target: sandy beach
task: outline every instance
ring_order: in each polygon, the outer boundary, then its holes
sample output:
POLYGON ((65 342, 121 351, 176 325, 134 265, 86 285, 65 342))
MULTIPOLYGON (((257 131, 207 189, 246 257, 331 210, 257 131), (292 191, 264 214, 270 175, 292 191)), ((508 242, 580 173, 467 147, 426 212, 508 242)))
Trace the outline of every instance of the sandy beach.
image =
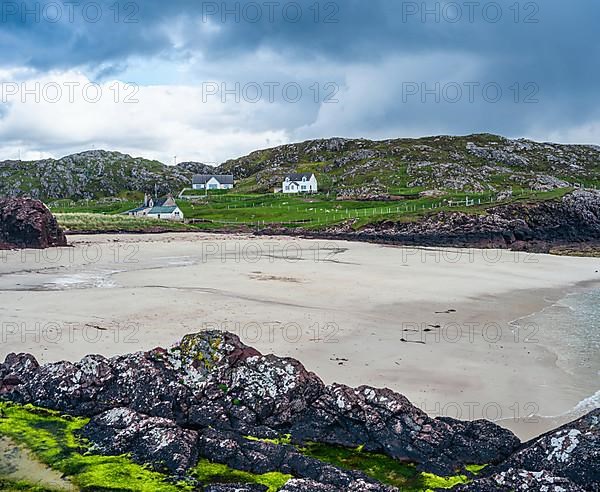
MULTIPOLYGON (((465 419, 484 417, 501 422, 524 439, 540 433, 569 418, 569 411, 599 390, 598 374, 566 372, 555 363, 562 347, 545 339, 544 327, 530 322, 517 324, 513 321, 540 311, 569 293, 600 286, 600 260, 498 251, 402 248, 360 243, 210 234, 167 234, 161 235, 69 236, 70 248, 0 252, 0 283, 1 359, 11 352, 30 352, 42 362, 78 359, 91 352, 107 356, 174 344, 182 335, 207 328, 237 332, 243 341, 265 353, 296 357, 325 381, 393 388, 432 415, 445 415, 465 419), (562 416, 556 419, 541 419, 536 416, 562 416)), ((569 327, 565 325, 565 341, 569 336, 569 327)))

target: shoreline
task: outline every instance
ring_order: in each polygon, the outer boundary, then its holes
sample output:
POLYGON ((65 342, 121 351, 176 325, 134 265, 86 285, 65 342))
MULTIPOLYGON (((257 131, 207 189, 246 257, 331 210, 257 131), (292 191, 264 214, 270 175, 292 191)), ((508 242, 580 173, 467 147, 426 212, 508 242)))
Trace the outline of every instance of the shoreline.
POLYGON ((527 344, 511 330, 511 322, 546 308, 573 291, 593 288, 600 283, 596 260, 514 252, 503 250, 458 250, 450 248, 408 248, 348 242, 322 242, 279 236, 268 238, 237 234, 192 234, 78 236, 61 261, 49 261, 50 253, 27 251, 25 264, 21 252, 12 252, 0 266, 0 319, 35 330, 36 323, 54 328, 36 342, 31 335, 24 340, 9 334, 0 350, 0 359, 10 352, 30 352, 40 361, 77 360, 89 353, 115 355, 175 344, 183 335, 206 329, 221 329, 240 335, 243 342, 265 353, 296 358, 328 384, 335 381, 352 386, 390 387, 432 415, 443 414, 464 419, 484 417, 502 421, 523 437, 552 428, 541 423, 521 422, 535 403, 540 415, 560 415, 597 391, 593 381, 577 383, 576 378, 562 371, 542 343, 527 344), (257 262, 241 253, 259 246, 264 249, 257 262), (99 250, 105 255, 96 262, 86 261, 82 253, 99 250), (285 253, 299 247, 303 257, 293 262, 285 253), (133 262, 124 261, 134 251, 133 262))
POLYGON ((233 234, 249 235, 256 238, 281 237, 314 240, 340 241, 412 248, 443 248, 493 250, 499 249, 509 251, 575 257, 600 257, 600 241, 596 238, 589 238, 585 240, 568 240, 524 241, 507 244, 492 238, 486 239, 476 235, 471 239, 467 239, 463 236, 439 236, 409 237, 402 235, 392 235, 384 233, 364 233, 359 230, 353 232, 347 231, 333 232, 325 230, 315 231, 288 229, 290 228, 277 229, 269 228, 264 229, 254 228, 250 226, 240 226, 236 228, 203 230, 169 228, 162 225, 158 225, 159 230, 152 229, 142 230, 83 230, 65 231, 65 236, 96 236, 107 235, 124 236, 131 235, 136 236, 170 234, 191 234, 225 236, 233 234))

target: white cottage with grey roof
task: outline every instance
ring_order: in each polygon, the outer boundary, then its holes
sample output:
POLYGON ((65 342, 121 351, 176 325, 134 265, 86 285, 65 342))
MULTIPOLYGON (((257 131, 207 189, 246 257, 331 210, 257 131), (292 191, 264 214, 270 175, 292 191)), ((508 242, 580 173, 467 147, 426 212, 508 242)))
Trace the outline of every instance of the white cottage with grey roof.
POLYGON ((193 175, 192 188, 195 190, 215 190, 232 189, 234 186, 234 175, 193 175))
POLYGON ((314 173, 293 173, 285 176, 282 187, 282 193, 316 193, 318 190, 318 185, 316 177, 314 173))

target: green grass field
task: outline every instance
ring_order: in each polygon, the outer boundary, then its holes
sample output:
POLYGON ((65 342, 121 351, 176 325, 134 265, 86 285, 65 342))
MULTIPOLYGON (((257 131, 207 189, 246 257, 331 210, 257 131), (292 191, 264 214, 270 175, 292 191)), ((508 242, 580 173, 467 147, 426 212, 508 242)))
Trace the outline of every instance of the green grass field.
POLYGON ((185 224, 167 221, 123 216, 121 212, 137 206, 140 202, 128 201, 110 203, 90 201, 53 203, 50 207, 63 227, 69 231, 90 232, 113 231, 136 232, 150 231, 154 232, 190 230, 232 230, 241 228, 292 227, 316 230, 351 221, 355 229, 385 220, 396 221, 413 221, 425 215, 442 211, 462 211, 475 214, 482 213, 489 207, 512 202, 533 202, 561 197, 572 189, 561 189, 548 192, 533 192, 529 190, 515 190, 512 198, 497 203, 494 196, 489 193, 449 193, 442 197, 420 197, 418 189, 403 189, 401 197, 388 201, 339 201, 322 194, 300 196, 273 194, 212 193, 194 200, 177 200, 186 220, 185 224))

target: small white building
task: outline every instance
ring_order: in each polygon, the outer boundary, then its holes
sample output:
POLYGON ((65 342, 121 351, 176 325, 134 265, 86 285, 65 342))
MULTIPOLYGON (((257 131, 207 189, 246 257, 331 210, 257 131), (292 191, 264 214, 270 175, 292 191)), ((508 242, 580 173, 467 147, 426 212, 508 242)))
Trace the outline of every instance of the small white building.
POLYGON ((215 190, 232 189, 234 186, 234 175, 193 175, 192 188, 195 190, 215 190))
POLYGON ((168 220, 184 220, 184 215, 172 196, 170 195, 162 199, 155 199, 145 194, 144 204, 136 209, 130 210, 124 213, 126 215, 168 220))
POLYGON ((318 190, 318 185, 316 177, 313 173, 294 173, 286 176, 283 182, 282 189, 282 193, 316 193, 318 190))

